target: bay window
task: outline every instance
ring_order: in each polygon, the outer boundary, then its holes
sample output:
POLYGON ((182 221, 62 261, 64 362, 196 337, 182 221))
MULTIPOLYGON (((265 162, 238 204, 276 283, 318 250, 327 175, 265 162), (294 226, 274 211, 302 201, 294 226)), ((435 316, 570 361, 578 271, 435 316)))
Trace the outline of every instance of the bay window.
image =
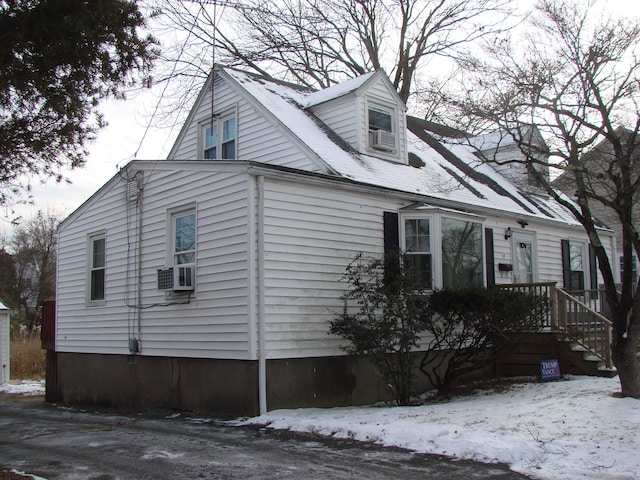
POLYGON ((480 287, 484 286, 484 251, 482 222, 461 218, 456 218, 438 214, 424 215, 417 216, 415 213, 403 216, 402 226, 401 247, 404 253, 406 271, 416 285, 423 289, 480 287))
POLYGON ((483 257, 482 234, 482 225, 479 223, 449 218, 442 218, 441 223, 442 265, 443 288, 455 288, 478 287, 483 286, 483 257))

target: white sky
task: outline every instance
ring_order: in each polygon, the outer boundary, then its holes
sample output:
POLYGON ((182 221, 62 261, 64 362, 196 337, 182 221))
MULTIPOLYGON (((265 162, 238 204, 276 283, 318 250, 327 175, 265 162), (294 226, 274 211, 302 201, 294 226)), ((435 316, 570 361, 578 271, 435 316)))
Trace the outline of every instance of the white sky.
POLYGON ((168 129, 163 130, 151 127, 144 138, 145 130, 156 101, 153 91, 147 91, 126 100, 107 100, 99 108, 109 125, 99 132, 97 140, 88 148, 90 152, 85 167, 66 173, 72 183, 56 183, 53 179, 43 183, 37 179, 32 182, 33 205, 18 205, 14 207, 15 213, 0 210, 0 234, 9 232, 10 226, 8 221, 16 216, 31 217, 38 209, 61 212, 66 216, 78 207, 116 173, 118 168, 124 166, 140 148, 136 158, 141 159, 165 159, 179 131, 180 124, 172 131, 168 129))

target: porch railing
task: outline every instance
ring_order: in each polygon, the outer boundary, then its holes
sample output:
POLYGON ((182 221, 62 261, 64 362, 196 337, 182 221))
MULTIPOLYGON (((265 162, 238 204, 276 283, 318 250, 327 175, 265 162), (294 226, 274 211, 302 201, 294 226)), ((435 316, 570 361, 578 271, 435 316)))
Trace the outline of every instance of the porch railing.
POLYGON ((540 326, 540 330, 545 331, 559 332, 565 335, 571 341, 581 346, 597 359, 602 361, 607 368, 612 368, 611 352, 610 348, 611 340, 611 322, 605 315, 606 308, 603 291, 593 290, 588 290, 576 292, 567 292, 560 288, 559 289, 554 282, 498 285, 499 288, 531 293, 547 299, 549 303, 549 309, 540 326))

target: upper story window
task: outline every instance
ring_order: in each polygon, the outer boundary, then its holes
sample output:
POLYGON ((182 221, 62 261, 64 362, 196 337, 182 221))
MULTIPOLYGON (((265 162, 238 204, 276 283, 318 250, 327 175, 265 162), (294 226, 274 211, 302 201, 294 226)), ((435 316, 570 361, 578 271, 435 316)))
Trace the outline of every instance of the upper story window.
POLYGON ((222 128, 221 151, 223 159, 235 159, 235 155, 236 147, 235 149, 236 137, 236 121, 235 117, 230 117, 223 120, 222 123, 222 128))
POLYGON ((88 301, 91 303, 103 303, 105 299, 106 256, 106 237, 104 233, 89 235, 89 255, 88 262, 89 268, 88 291, 88 301))
POLYGON ((368 121, 369 145, 371 148, 393 152, 396 150, 396 127, 394 126, 396 117, 395 112, 392 108, 386 108, 378 106, 368 105, 368 121))
POLYGON ((235 115, 219 118, 214 124, 208 123, 202 125, 202 143, 203 153, 202 158, 207 159, 223 159, 227 160, 236 158, 236 140, 237 132, 235 115))
POLYGON ((204 159, 217 159, 217 124, 214 124, 208 127, 205 127, 204 132, 204 159))
POLYGON ((392 111, 373 106, 370 106, 368 114, 369 124, 369 130, 384 130, 388 132, 393 132, 392 125, 392 111))

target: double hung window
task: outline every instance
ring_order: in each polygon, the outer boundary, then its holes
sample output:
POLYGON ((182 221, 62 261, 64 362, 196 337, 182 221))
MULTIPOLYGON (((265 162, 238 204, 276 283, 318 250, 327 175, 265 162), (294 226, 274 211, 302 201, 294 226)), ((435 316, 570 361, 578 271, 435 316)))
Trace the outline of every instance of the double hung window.
POLYGON ((585 273, 584 244, 575 242, 570 242, 569 245, 570 271, 570 280, 569 291, 580 291, 585 289, 585 273))
POLYGON ((90 303, 102 303, 105 299, 106 258, 106 242, 105 233, 89 236, 89 270, 88 293, 88 299, 90 303))
POLYGON ((428 218, 411 218, 404 221, 405 243, 405 256, 407 271, 412 280, 413 284, 425 289, 431 289, 433 276, 432 266, 431 241, 431 220, 428 218))
POLYGON ((196 216, 195 211, 191 210, 173 214, 173 265, 190 264, 195 262, 196 246, 196 216))
POLYGON ((392 123, 392 112, 389 110, 381 108, 374 106, 369 106, 368 113, 369 131, 383 130, 389 132, 393 132, 392 123))
POLYGON ((202 143, 203 153, 202 158, 207 159, 220 159, 227 160, 236 159, 236 142, 237 132, 235 115, 222 118, 213 123, 207 123, 202 125, 202 143))

